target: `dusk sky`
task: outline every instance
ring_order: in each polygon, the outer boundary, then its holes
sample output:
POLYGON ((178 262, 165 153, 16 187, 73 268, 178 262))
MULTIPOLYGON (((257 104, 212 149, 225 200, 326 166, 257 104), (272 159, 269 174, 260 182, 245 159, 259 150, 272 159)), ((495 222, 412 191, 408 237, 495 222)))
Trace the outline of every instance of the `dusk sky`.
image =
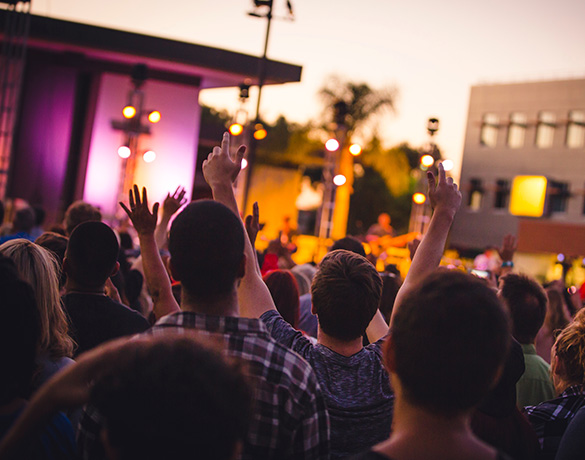
MULTIPOLYGON (((458 171, 462 152, 470 86, 482 83, 503 83, 554 79, 585 78, 585 2, 581 0, 493 0, 489 2, 463 0, 395 2, 383 0, 292 0, 295 16, 294 22, 277 18, 286 15, 285 0, 274 0, 275 12, 268 53, 270 58, 304 66, 301 83, 283 85, 263 90, 262 115, 270 121, 282 113, 290 120, 301 122, 320 117, 323 108, 316 92, 332 74, 357 82, 365 82, 375 88, 395 86, 398 91, 395 113, 387 113, 375 122, 387 147, 406 141, 416 148, 426 142, 426 120, 432 116, 439 117, 441 125, 436 140, 445 157, 453 159, 458 171)), ((148 0, 34 0, 32 13, 207 45, 257 55, 262 51, 266 26, 265 20, 248 16, 253 4, 252 0, 182 0, 167 2, 148 0)), ((234 111, 237 107, 238 89, 203 91, 200 98, 202 103, 234 111)), ((247 110, 252 114, 255 109, 254 91, 247 110)))

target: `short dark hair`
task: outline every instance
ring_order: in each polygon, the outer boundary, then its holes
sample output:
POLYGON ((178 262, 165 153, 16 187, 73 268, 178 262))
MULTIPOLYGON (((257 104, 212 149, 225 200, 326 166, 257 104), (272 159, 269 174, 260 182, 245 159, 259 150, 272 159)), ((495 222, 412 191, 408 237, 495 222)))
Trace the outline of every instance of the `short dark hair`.
POLYGON ((379 305, 382 287, 382 281, 374 266, 364 257, 346 250, 336 250, 327 254, 321 262, 312 284, 311 289, 312 300, 321 329, 327 334, 339 340, 349 341, 362 336, 377 310, 379 305))
POLYGON ((230 292, 238 276, 244 253, 244 231, 240 219, 227 207, 217 202, 209 200, 201 200, 189 204, 174 220, 169 235, 169 249, 173 271, 181 283, 187 294, 193 298, 210 299, 230 292))
POLYGON ((483 282, 469 275, 453 270, 439 270, 425 279, 418 288, 410 292, 403 300, 400 309, 395 312, 391 332, 391 338, 394 349, 395 371, 404 389, 404 397, 411 403, 431 412, 446 416, 451 416, 463 413, 477 405, 495 383, 495 379, 504 362, 508 349, 510 338, 508 318, 497 297, 496 293, 483 282))
POLYGON ((548 299, 544 288, 534 279, 528 276, 520 274, 509 274, 501 279, 501 289, 500 294, 510 311, 512 322, 512 329, 514 337, 522 344, 526 344, 533 343, 537 334, 544 322, 546 314, 548 299))
POLYGON ((2 362, 3 376, 0 380, 0 407, 18 397, 28 398, 32 379, 36 366, 35 361, 37 350, 41 335, 40 320, 32 287, 26 282, 20 279, 16 268, 12 260, 0 254, 0 314, 2 319, 0 323, 0 362, 2 362))
POLYGON ((242 440, 247 432, 251 405, 251 390, 238 362, 230 361, 218 351, 209 348, 190 336, 169 333, 139 344, 119 356, 114 366, 96 380, 90 395, 90 401, 103 415, 109 440, 113 447, 120 452, 123 458, 157 459, 166 458, 180 459, 201 458, 227 459, 232 458, 237 442, 242 440))
POLYGON ((114 232, 109 226, 102 222, 90 221, 78 225, 71 234, 68 242, 66 254, 69 269, 67 275, 80 284, 87 287, 99 287, 105 284, 112 273, 116 264, 119 250, 118 241, 114 232))
POLYGON ((13 227, 14 231, 21 232, 29 232, 34 227, 35 223, 35 213, 33 209, 29 207, 20 209, 16 212, 13 223, 13 227))
POLYGON ((340 249, 344 249, 353 252, 362 256, 366 257, 365 251, 363 245, 357 238, 349 236, 340 239, 334 242, 334 243, 330 249, 332 251, 340 249))
POLYGON ((81 201, 76 201, 70 205, 66 211, 64 221, 65 230, 67 235, 71 235, 76 226, 84 222, 93 221, 101 221, 102 217, 101 212, 94 206, 86 202, 79 200, 81 201))

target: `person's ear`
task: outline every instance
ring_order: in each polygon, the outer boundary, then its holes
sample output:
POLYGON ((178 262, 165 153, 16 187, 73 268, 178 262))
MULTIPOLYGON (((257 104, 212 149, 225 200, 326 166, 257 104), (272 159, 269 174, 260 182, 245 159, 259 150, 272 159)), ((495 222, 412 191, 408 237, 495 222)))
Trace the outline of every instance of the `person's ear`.
POLYGON ((553 375, 557 375, 562 377, 565 373, 565 368, 563 362, 564 361, 559 360, 555 353, 552 357, 551 366, 550 368, 553 375))
POLYGON ((245 275, 246 271, 246 265, 247 259, 245 254, 243 254, 242 258, 238 267, 237 276, 238 279, 242 279, 245 275))
POLYGON ((311 313, 316 316, 317 315, 316 310, 311 298, 311 313))
POLYGON ((62 265, 62 271, 67 275, 69 275, 70 267, 70 263, 67 257, 64 257, 62 265))
POLYGON ((111 277, 115 276, 118 272, 120 268, 120 264, 117 260, 116 262, 109 277, 111 277))
POLYGON ((173 263, 172 257, 169 257, 168 262, 168 268, 171 274, 172 279, 176 281, 181 281, 181 278, 176 268, 173 263))

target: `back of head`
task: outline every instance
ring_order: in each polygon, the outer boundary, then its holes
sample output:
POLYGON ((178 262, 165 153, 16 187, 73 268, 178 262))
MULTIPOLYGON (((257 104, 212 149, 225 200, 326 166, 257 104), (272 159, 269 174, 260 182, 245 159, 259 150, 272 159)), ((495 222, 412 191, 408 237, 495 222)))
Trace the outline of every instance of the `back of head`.
POLYGON ((585 384, 585 309, 581 309, 575 316, 572 322, 567 325, 560 333, 557 337, 553 347, 554 356, 559 360, 562 366, 553 366, 558 369, 563 380, 570 385, 585 384))
POLYGON ((84 222, 93 221, 101 221, 102 217, 101 213, 97 208, 90 204, 83 201, 76 201, 70 205, 65 213, 64 224, 67 235, 71 235, 76 226, 84 222))
POLYGON ((509 274, 502 278, 500 295, 509 309, 511 314, 513 334, 516 339, 522 344, 527 344, 534 343, 537 334, 544 322, 546 313, 548 300, 545 292, 542 286, 535 280, 525 275, 515 274, 509 274))
POLYGON ((169 238, 169 249, 173 274, 180 281, 185 292, 194 299, 213 299, 233 291, 239 273, 244 251, 244 231, 239 218, 227 207, 217 202, 208 199, 191 203, 175 218, 171 227, 169 238))
POLYGON ((357 239, 351 236, 347 236, 336 241, 334 243, 330 249, 330 251, 334 251, 339 249, 343 249, 360 255, 366 257, 365 251, 363 246, 361 242, 357 239))
POLYGON ((287 270, 275 270, 264 275, 263 279, 269 290, 274 301, 276 307, 284 320, 296 328, 299 320, 299 292, 296 280, 292 273, 287 270))
POLYGON ((552 288, 547 288, 546 292, 548 299, 548 305, 544 323, 548 328, 551 333, 557 330, 563 329, 570 321, 570 317, 568 312, 568 308, 566 307, 563 295, 556 289, 552 288))
POLYGON ((67 318, 61 306, 59 287, 59 280, 60 268, 56 259, 50 251, 36 244, 24 239, 14 239, 6 242, 0 246, 0 253, 9 258, 13 261, 21 278, 29 283, 33 289, 41 322, 41 339, 39 345, 39 351, 46 353, 52 357, 72 356, 73 350, 73 343, 68 334, 67 318))
POLYGON ((321 329, 328 335, 342 341, 350 341, 362 336, 378 308, 382 289, 382 281, 374 266, 364 257, 346 250, 336 250, 327 254, 321 262, 311 287, 312 301, 321 329))
POLYGON ((71 278, 81 286, 88 288, 101 288, 105 283, 114 270, 117 260, 119 248, 118 241, 112 229, 104 223, 93 221, 79 224, 74 230, 69 239, 66 253, 67 263, 67 276, 71 278))
POLYGON ((30 232, 35 224, 35 214, 33 208, 27 207, 17 211, 14 218, 13 224, 13 228, 14 232, 30 232))
POLYGON ((192 338, 184 335, 171 335, 153 338, 148 342, 142 339, 138 346, 119 356, 113 368, 95 382, 90 399, 103 415, 110 444, 117 450, 121 459, 160 459, 164 458, 181 459, 201 458, 222 460, 233 458, 237 442, 243 439, 247 431, 251 401, 251 392, 247 382, 238 366, 227 361, 219 352, 211 350, 192 338))
POLYGON ((440 270, 427 277, 419 287, 404 298, 401 308, 395 313, 391 334, 395 357, 395 371, 404 389, 404 397, 412 404, 434 413, 449 416, 464 413, 477 405, 493 385, 505 359, 510 339, 508 318, 496 295, 484 282, 455 270, 440 270))
POLYGON ((35 360, 40 334, 39 318, 32 288, 28 283, 20 279, 14 263, 9 259, 0 254, 0 314, 2 319, 0 323, 0 361, 2 365, 2 378, 0 378, 0 407, 18 397, 28 397, 28 392, 35 368, 35 360))
POLYGON ((53 254, 57 259, 58 264, 60 268, 59 288, 61 289, 64 285, 66 280, 66 276, 62 269, 68 242, 68 238, 60 234, 53 232, 43 232, 35 241, 35 243, 53 253, 53 254))

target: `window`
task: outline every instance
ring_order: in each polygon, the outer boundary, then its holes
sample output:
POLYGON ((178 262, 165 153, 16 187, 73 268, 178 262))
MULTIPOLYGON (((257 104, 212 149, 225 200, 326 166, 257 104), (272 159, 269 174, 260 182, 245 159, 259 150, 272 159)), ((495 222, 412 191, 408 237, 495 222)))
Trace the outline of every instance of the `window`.
POLYGON ((484 192, 481 179, 470 179, 470 190, 468 198, 468 202, 467 204, 470 209, 476 211, 480 210, 484 192))
POLYGON ((496 181, 496 186, 494 206, 497 209, 502 209, 507 208, 510 194, 510 183, 508 180, 500 179, 496 181))
POLYGON ((565 182, 559 182, 550 180, 549 183, 549 212, 566 212, 568 198, 571 196, 569 190, 569 184, 565 182))
POLYGON ((499 117, 494 114, 485 114, 482 121, 480 137, 480 144, 490 147, 495 147, 497 140, 497 136, 499 124, 499 117))
POLYGON ((510 119, 508 131, 508 136, 507 143, 510 148, 519 148, 523 147, 525 138, 527 119, 525 114, 516 112, 510 115, 510 119))
POLYGON ((579 148, 585 146, 585 111, 579 110, 574 110, 569 112, 569 118, 567 128, 566 145, 570 148, 579 148))
POLYGON ((540 112, 538 116, 537 128, 536 133, 536 139, 535 143, 538 148, 548 148, 552 147, 553 143, 554 131, 556 126, 555 121, 555 117, 554 113, 550 112, 540 112))

